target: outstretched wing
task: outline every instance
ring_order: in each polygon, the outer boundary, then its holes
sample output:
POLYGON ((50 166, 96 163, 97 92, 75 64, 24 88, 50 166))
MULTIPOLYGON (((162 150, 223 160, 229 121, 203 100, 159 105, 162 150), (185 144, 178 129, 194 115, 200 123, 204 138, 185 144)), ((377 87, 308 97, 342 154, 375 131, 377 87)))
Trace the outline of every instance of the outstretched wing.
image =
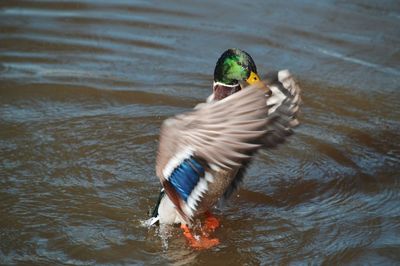
POLYGON ((261 146, 261 139, 265 132, 268 109, 265 103, 264 91, 260 89, 260 85, 256 85, 228 97, 220 101, 201 105, 193 111, 168 119, 163 123, 160 134, 160 140, 157 158, 156 172, 167 194, 176 206, 183 219, 189 221, 192 217, 202 196, 207 192, 209 183, 214 181, 211 170, 222 169, 226 170, 238 168, 261 146))
MULTIPOLYGON (((297 117, 299 111, 299 107, 301 103, 300 88, 288 70, 282 70, 275 72, 267 73, 263 81, 266 84, 270 91, 266 96, 266 101, 268 108, 268 112, 266 128, 266 133, 262 140, 263 144, 263 148, 271 148, 275 147, 286 140, 287 137, 293 134, 293 128, 299 124, 297 117)), ((224 198, 229 198, 234 191, 236 191, 243 179, 250 160, 248 160, 240 167, 234 180, 224 194, 224 198)))
POLYGON ((265 82, 271 91, 271 95, 267 97, 268 115, 267 120, 268 120, 266 129, 267 133, 263 139, 264 147, 267 148, 275 147, 279 144, 284 142, 287 137, 293 134, 293 128, 299 124, 297 117, 301 101, 300 92, 300 88, 288 70, 283 70, 276 72, 268 73, 265 82))

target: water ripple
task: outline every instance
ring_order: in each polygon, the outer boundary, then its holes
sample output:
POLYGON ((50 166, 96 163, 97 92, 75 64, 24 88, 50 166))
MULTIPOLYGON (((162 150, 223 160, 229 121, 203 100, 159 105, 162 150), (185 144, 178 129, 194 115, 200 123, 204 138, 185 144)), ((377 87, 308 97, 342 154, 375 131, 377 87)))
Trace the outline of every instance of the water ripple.
POLYGON ((400 189, 399 94, 398 8, 390 0, 379 4, 339 1, 269 1, 193 2, 189 5, 178 2, 65 0, 61 1, 5 1, 0 2, 0 188, 0 264, 65 264, 82 265, 113 264, 205 264, 212 261, 218 264, 396 264, 399 260, 400 189), (303 90, 302 124, 285 145, 259 154, 247 172, 243 185, 231 199, 218 205, 213 211, 222 223, 214 235, 222 244, 211 250, 197 251, 189 249, 180 229, 173 227, 163 239, 158 228, 144 228, 141 224, 156 201, 160 186, 154 168, 160 124, 169 116, 187 111, 211 93, 213 69, 220 53, 228 47, 241 47, 254 56, 259 73, 288 67, 298 80, 303 90))

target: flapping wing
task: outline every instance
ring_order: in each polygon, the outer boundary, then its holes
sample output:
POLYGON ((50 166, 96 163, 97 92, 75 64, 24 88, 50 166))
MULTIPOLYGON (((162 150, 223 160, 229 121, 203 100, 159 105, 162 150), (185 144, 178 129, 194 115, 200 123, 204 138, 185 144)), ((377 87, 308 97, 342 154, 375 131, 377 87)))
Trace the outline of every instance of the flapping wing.
POLYGON ((288 70, 282 70, 277 72, 269 73, 264 81, 271 91, 271 95, 267 97, 268 115, 267 121, 268 120, 266 129, 267 133, 263 139, 264 147, 267 148, 275 147, 279 144, 284 142, 286 138, 292 134, 293 132, 292 128, 296 127, 299 123, 297 117, 301 101, 300 92, 300 88, 288 70))
POLYGON ((239 168, 261 145, 261 138, 265 133, 268 109, 265 103, 264 91, 258 86, 252 86, 220 101, 202 105, 195 110, 166 120, 161 127, 159 148, 157 158, 156 172, 168 195, 183 218, 188 221, 196 209, 196 205, 208 188, 208 183, 213 182, 213 177, 210 170, 239 168))
MULTIPOLYGON (((262 140, 263 142, 263 148, 272 148, 284 142, 287 137, 293 134, 293 128, 299 124, 297 117, 301 103, 300 88, 288 70, 280 70, 282 71, 268 73, 263 81, 266 84, 270 91, 266 94, 266 100, 268 108, 268 112, 266 128, 266 133, 262 140)), ((232 182, 224 194, 224 198, 229 198, 241 183, 243 179, 250 161, 248 160, 241 166, 232 182)))

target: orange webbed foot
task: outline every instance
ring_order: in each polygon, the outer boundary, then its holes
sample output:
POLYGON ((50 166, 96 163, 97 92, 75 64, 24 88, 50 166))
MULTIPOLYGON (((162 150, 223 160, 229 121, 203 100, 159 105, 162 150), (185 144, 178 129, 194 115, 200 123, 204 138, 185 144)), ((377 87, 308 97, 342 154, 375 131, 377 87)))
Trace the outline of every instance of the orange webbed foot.
POLYGON ((220 223, 219 223, 218 219, 209 212, 208 211, 204 214, 206 215, 205 224, 205 228, 206 232, 212 232, 219 227, 220 223))
POLYGON ((207 238, 209 237, 205 235, 199 236, 194 236, 191 232, 187 225, 181 224, 181 228, 183 229, 184 233, 184 235, 188 241, 191 247, 197 249, 208 249, 215 246, 219 244, 219 240, 216 238, 207 238))

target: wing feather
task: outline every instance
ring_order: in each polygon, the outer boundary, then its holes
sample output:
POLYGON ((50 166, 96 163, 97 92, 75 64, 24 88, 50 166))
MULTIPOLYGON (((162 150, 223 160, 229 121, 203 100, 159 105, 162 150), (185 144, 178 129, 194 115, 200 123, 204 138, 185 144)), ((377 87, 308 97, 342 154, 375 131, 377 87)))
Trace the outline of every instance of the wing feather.
POLYGON ((199 199, 205 195, 207 188, 207 182, 212 182, 212 177, 207 176, 200 178, 198 184, 203 183, 201 187, 192 189, 193 197, 189 197, 186 203, 168 181, 169 176, 180 164, 185 156, 192 156, 197 160, 206 162, 208 169, 213 169, 217 167, 225 169, 239 168, 243 162, 249 160, 249 154, 261 147, 261 138, 265 134, 266 120, 268 109, 265 103, 264 92, 256 86, 247 90, 241 91, 221 101, 205 104, 190 112, 167 119, 161 126, 159 148, 157 158, 156 171, 159 178, 172 202, 176 205, 178 211, 184 220, 189 221, 197 208, 199 199))
POLYGON ((269 73, 265 82, 267 83, 272 93, 267 99, 267 105, 269 109, 268 114, 266 130, 267 132, 264 138, 263 137, 264 148, 270 148, 275 147, 279 144, 284 142, 287 137, 294 133, 292 129, 300 123, 297 118, 301 101, 300 93, 301 91, 299 86, 288 70, 281 70, 281 71, 269 73))
POLYGON ((241 164, 241 159, 244 158, 244 151, 258 148, 260 144, 258 140, 265 132, 267 108, 263 91, 255 86, 247 90, 243 90, 220 101, 207 104, 205 104, 191 112, 185 113, 169 119, 164 122, 161 128, 159 149, 157 159, 156 171, 161 180, 168 178, 162 175, 162 170, 171 158, 178 152, 186 147, 192 147, 196 155, 207 161, 223 167, 236 167, 241 164))
MULTIPOLYGON (((299 86, 288 70, 280 70, 282 71, 267 73, 265 80, 264 81, 270 89, 270 94, 265 96, 268 108, 267 124, 265 128, 266 132, 263 138, 263 148, 272 148, 284 142, 286 138, 293 134, 293 128, 300 124, 297 118, 301 102, 300 92, 301 91, 299 86)), ((243 162, 235 178, 224 194, 224 198, 229 198, 231 194, 235 191, 243 179, 247 168, 250 163, 250 160, 243 162)))

